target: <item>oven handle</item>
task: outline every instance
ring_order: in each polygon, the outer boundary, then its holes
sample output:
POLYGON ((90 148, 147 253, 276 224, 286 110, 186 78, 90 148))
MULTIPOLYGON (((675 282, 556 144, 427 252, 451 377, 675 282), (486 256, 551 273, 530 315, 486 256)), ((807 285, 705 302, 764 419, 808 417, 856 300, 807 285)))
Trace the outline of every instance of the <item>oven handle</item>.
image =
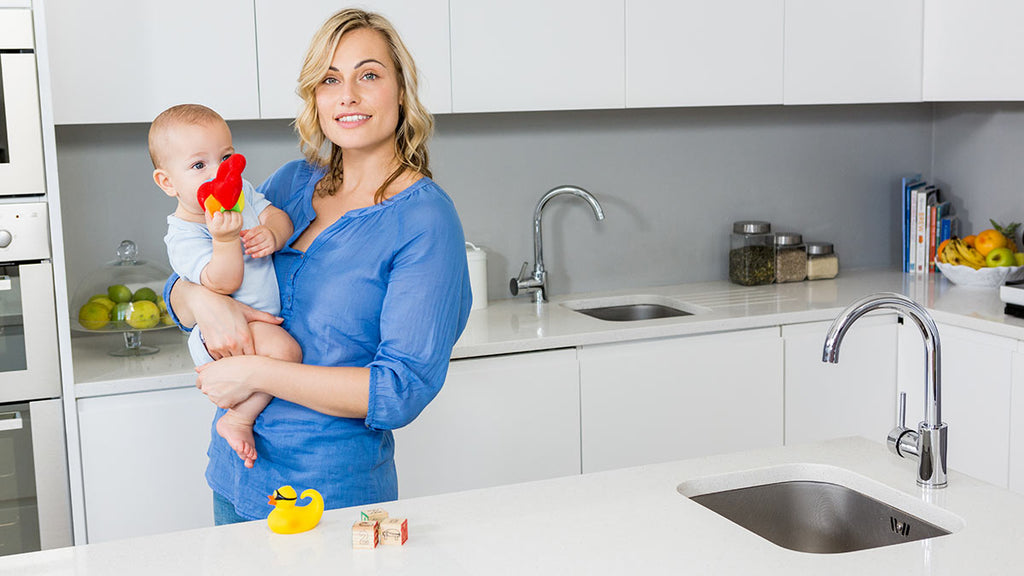
POLYGON ((23 428, 23 420, 20 412, 16 411, 11 412, 0 413, 0 431, 8 431, 19 430, 23 428))

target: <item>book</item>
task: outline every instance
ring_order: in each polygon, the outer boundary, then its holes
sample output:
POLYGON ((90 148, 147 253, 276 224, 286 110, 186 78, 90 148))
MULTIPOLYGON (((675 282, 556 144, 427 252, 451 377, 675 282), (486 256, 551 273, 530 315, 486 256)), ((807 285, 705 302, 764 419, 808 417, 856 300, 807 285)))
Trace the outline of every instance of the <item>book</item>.
POLYGON ((916 254, 914 249, 915 243, 916 219, 916 191, 927 184, 920 179, 919 174, 904 180, 903 196, 902 233, 903 263, 903 272, 914 272, 914 263, 916 254))
POLYGON ((947 217, 951 209, 951 205, 949 201, 937 201, 932 210, 933 215, 930 219, 930 225, 931 231, 930 236, 932 240, 930 254, 929 266, 931 271, 935 271, 935 263, 937 255, 937 249, 943 240, 941 230, 942 220, 947 217))
POLYGON ((929 185, 922 188, 918 188, 916 194, 915 246, 914 271, 918 274, 926 274, 928 270, 928 247, 930 243, 927 236, 927 226, 929 214, 929 205, 935 203, 939 190, 933 185, 929 185))

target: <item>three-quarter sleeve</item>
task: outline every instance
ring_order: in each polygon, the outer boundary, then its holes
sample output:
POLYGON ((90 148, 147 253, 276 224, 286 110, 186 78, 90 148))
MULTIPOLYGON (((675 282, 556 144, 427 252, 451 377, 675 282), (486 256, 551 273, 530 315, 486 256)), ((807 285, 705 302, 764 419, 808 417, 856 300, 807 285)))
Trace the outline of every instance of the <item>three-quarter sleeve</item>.
POLYGON ((471 299, 463 231, 451 200, 444 196, 444 201, 435 202, 409 215, 398 238, 399 244, 392 262, 380 318, 380 344, 370 367, 369 403, 365 423, 369 428, 385 430, 399 428, 411 422, 440 391, 446 376, 452 348, 465 326, 471 304, 471 299))

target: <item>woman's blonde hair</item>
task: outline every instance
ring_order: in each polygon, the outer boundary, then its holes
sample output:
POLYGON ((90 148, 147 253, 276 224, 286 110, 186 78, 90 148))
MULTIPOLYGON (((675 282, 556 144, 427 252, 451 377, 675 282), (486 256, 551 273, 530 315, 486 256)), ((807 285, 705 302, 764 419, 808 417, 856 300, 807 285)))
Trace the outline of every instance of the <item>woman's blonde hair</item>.
POLYGON ((297 92, 304 104, 294 124, 301 140, 301 149, 309 162, 327 168, 327 174, 317 185, 317 191, 321 196, 334 194, 342 181, 342 149, 328 140, 321 127, 316 102, 316 92, 326 75, 335 51, 342 37, 353 30, 368 29, 376 31, 383 35, 396 68, 399 91, 399 118, 395 133, 395 156, 399 164, 374 194, 374 202, 379 203, 384 200, 386 188, 407 169, 431 177, 426 143, 433 130, 433 118, 419 100, 417 72, 413 58, 390 22, 381 15, 357 9, 346 9, 336 13, 327 19, 311 40, 299 78, 297 92))

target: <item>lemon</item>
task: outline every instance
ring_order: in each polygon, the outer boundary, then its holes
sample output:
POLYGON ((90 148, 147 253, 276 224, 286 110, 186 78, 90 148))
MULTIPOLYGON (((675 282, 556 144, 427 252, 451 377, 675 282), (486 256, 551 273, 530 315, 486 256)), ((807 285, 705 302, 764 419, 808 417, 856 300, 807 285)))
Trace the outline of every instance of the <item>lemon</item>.
POLYGON ((161 314, 160 319, 161 324, 171 326, 175 325, 174 321, 171 317, 169 313, 165 312, 161 314))
POLYGON ((116 303, 130 302, 132 299, 132 292, 126 285, 110 285, 107 292, 109 299, 116 303))
POLYGON ((87 303, 80 308, 78 319, 80 324, 85 328, 91 330, 97 330, 101 329, 107 325, 109 320, 108 315, 108 308, 100 302, 93 301, 87 303))
POLYGON ((165 300, 162 296, 157 296, 156 303, 162 315, 167 313, 167 308, 165 300))
POLYGON ((109 311, 115 306, 115 302, 110 299, 105 295, 97 295, 90 298, 89 303, 97 303, 102 305, 109 311))
POLYGON ((127 320, 128 325, 136 329, 146 329, 156 327, 160 322, 160 313, 157 305, 153 302, 146 300, 141 300, 131 304, 131 310, 127 320))
POLYGON ((126 322, 132 310, 132 304, 127 302, 122 302, 116 304, 110 312, 109 320, 116 322, 126 322))
POLYGON ((158 297, 154 290, 148 287, 144 287, 137 290, 132 297, 132 302, 139 301, 148 301, 156 303, 158 297))

